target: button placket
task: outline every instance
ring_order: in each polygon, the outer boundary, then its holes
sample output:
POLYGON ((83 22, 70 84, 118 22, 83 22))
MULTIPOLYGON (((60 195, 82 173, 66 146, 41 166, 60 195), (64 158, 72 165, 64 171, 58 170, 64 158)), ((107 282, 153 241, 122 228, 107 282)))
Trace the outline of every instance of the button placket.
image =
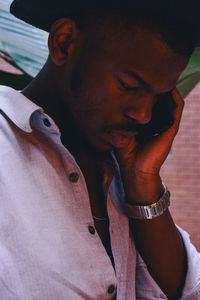
MULTIPOLYGON (((94 250, 98 249, 98 253, 102 255, 101 259, 103 263, 102 269, 105 274, 108 274, 108 278, 106 277, 103 283, 102 292, 102 300, 105 296, 105 299, 113 299, 115 296, 115 288, 116 284, 114 271, 102 245, 100 245, 99 237, 95 228, 93 220, 91 215, 91 211, 88 194, 87 193, 87 186, 80 168, 75 163, 72 159, 68 157, 68 163, 65 168, 66 179, 71 187, 73 191, 74 197, 75 202, 74 203, 76 211, 77 216, 81 216, 79 222, 81 229, 85 236, 85 238, 94 250), (111 288, 109 289, 112 283, 114 286, 114 290, 111 294, 111 288)), ((63 145, 61 149, 64 158, 69 155, 63 145)), ((92 257, 92 251, 91 254, 92 257)))

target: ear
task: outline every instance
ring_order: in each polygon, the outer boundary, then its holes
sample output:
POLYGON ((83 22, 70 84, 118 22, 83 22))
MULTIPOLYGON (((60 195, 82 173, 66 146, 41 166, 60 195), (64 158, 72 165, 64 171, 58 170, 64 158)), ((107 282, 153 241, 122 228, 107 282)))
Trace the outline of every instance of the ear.
POLYGON ((50 34, 49 35, 48 44, 50 55, 53 61, 56 65, 61 66, 65 64, 66 63, 69 56, 72 55, 74 49, 76 45, 76 41, 77 41, 79 37, 79 33, 76 26, 75 22, 72 19, 68 18, 61 18, 54 22, 51 28, 50 34))

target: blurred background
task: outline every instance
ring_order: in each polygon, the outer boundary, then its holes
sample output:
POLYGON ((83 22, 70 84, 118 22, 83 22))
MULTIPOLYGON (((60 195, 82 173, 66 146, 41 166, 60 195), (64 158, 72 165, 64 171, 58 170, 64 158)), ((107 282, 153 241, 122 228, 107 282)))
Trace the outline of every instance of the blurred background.
MULTIPOLYGON (((172 147, 170 154, 161 171, 162 178, 171 192, 171 212, 176 224, 183 228, 190 234, 192 241, 200 253, 200 48, 196 48, 186 69, 179 79, 177 86, 182 96, 185 100, 185 106, 182 120, 179 132, 172 147)), ((10 86, 18 90, 23 89, 41 69, 47 59, 48 53, 47 45, 48 33, 44 32, 29 25, 17 19, 9 13, 9 6, 12 0, 0 0, 0 84, 10 86)))

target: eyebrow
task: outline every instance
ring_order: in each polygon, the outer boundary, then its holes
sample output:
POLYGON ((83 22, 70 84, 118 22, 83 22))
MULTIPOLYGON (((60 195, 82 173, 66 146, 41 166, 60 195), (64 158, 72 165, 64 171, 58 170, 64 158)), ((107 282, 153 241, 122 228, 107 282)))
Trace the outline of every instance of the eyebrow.
MULTIPOLYGON (((133 78, 137 80, 140 84, 146 87, 150 90, 152 91, 152 87, 143 79, 136 73, 132 71, 128 70, 124 72, 125 74, 129 75, 133 78)), ((165 94, 170 92, 176 87, 173 87, 173 88, 166 92, 156 94, 159 95, 165 95, 165 94)))

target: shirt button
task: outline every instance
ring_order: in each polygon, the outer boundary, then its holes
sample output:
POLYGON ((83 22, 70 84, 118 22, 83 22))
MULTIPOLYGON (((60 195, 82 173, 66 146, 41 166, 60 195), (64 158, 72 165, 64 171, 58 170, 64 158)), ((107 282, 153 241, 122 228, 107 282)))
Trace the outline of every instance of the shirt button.
POLYGON ((79 178, 79 174, 75 172, 71 173, 69 176, 69 180, 72 182, 76 183, 77 182, 79 178))
POLYGON ((89 232, 94 235, 95 233, 95 228, 93 226, 89 225, 88 228, 89 232))
POLYGON ((112 294, 115 290, 115 286, 114 285, 110 285, 108 288, 108 290, 107 290, 109 294, 112 294))
POLYGON ((42 120, 44 121, 43 122, 45 126, 50 127, 51 125, 50 121, 46 118, 42 120))

